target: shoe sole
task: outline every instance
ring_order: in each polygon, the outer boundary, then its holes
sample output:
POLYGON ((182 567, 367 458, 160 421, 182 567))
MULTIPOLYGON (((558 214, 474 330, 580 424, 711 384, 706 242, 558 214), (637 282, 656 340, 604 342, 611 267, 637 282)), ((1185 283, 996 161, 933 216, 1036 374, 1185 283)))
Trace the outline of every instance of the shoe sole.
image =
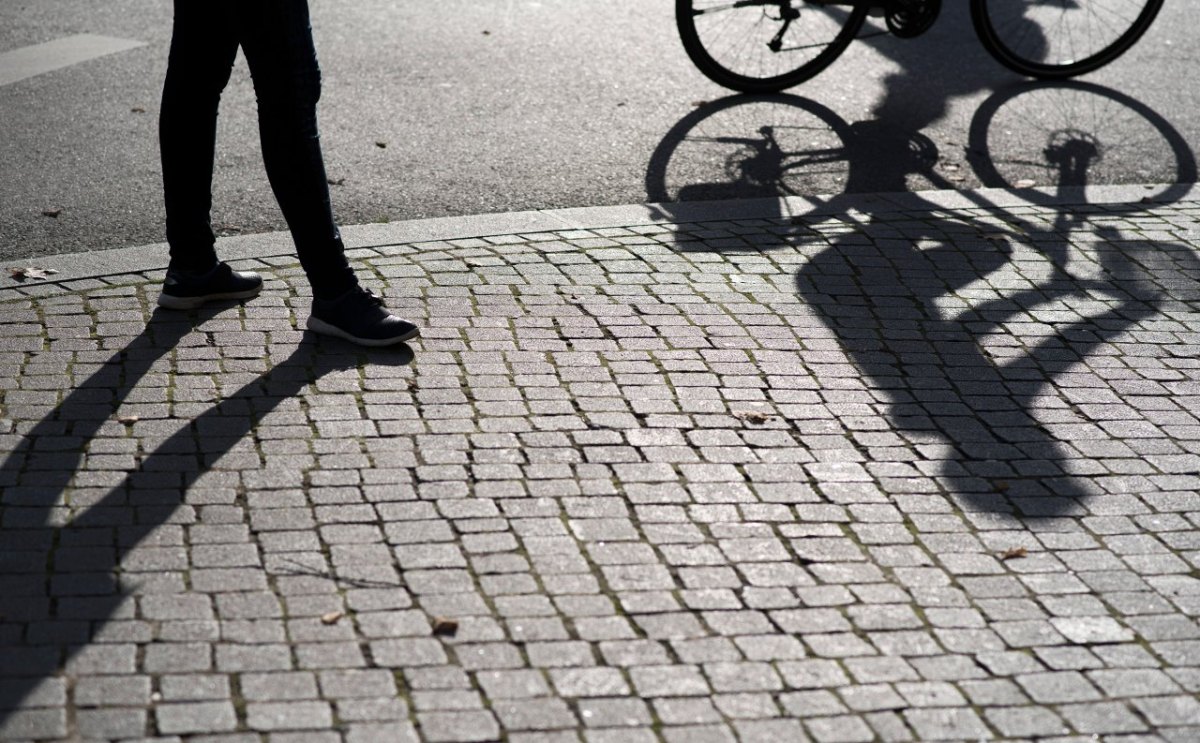
POLYGON ((165 293, 160 294, 157 303, 159 307, 175 310, 186 310, 195 309, 209 302, 224 300, 237 300, 254 298, 261 293, 261 286, 255 289, 238 292, 211 294, 194 297, 180 297, 169 295, 165 293))
POLYGON ((315 333, 340 338, 359 345, 370 347, 384 347, 399 344, 415 338, 421 334, 418 327, 403 335, 384 339, 363 338, 355 336, 331 324, 310 315, 307 321, 307 328, 315 333))

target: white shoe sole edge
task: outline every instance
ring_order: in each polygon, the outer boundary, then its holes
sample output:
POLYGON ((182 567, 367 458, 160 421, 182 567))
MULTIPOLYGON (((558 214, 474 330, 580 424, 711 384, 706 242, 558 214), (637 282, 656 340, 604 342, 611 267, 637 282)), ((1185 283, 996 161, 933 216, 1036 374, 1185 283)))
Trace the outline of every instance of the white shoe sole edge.
POLYGON ((419 328, 415 328, 410 332, 402 336, 384 339, 373 339, 357 337, 333 325, 310 315, 306 323, 307 328, 315 333, 340 338, 359 345, 370 347, 384 347, 399 344, 415 338, 421 334, 419 328))
POLYGON ((261 288, 239 292, 235 292, 205 295, 197 297, 175 297, 161 292, 157 301, 158 306, 166 309, 179 310, 185 310, 196 309, 209 302, 225 300, 238 300, 254 298, 261 293, 261 288))

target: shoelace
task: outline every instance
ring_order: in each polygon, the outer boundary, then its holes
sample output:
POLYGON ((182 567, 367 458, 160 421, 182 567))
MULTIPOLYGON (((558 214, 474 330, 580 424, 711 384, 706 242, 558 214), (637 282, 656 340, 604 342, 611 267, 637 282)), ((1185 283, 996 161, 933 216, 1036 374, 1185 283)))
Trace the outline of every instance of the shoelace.
POLYGON ((384 303, 382 298, 377 296, 368 288, 363 288, 363 299, 369 306, 376 307, 382 307, 384 303))
POLYGON ((360 291, 356 293, 354 304, 361 304, 366 308, 380 308, 384 306, 384 300, 377 296, 369 289, 364 287, 360 287, 360 291))

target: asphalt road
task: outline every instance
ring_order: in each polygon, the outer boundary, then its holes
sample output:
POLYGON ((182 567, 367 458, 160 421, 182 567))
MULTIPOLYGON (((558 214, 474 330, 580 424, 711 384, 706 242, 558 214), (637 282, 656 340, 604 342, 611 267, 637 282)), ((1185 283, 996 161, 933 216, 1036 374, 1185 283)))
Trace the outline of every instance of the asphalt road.
MULTIPOLYGON (((882 36, 855 45, 823 75, 775 100, 732 98, 693 69, 677 39, 669 0, 311 0, 325 83, 320 120, 336 213, 343 224, 529 209, 770 195, 1066 183, 1126 184, 1196 179, 1191 143, 1200 142, 1198 48, 1189 3, 1168 3, 1155 26, 1130 54, 1077 85, 1025 86, 986 55, 970 30, 965 3, 948 3, 934 31, 914 41, 882 36), (1073 152, 1070 163, 1047 154, 1073 152)), ((157 108, 171 26, 170 2, 158 0, 7 0, 0 4, 0 54, 85 32, 144 42, 143 46, 0 86, 0 261, 161 242, 162 212, 156 138, 157 108)), ((284 228, 261 166, 250 75, 240 59, 222 105, 213 221, 225 235, 284 228)))

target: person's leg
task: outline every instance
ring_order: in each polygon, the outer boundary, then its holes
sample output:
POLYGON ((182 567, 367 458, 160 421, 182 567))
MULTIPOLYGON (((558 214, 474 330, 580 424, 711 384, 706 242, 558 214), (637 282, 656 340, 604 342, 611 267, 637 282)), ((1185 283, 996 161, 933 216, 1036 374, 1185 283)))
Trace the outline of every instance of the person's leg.
POLYGON ((215 239, 210 222, 217 117, 221 94, 228 81, 237 50, 237 39, 227 13, 233 0, 176 0, 173 33, 160 117, 160 143, 170 262, 158 305, 173 309, 191 309, 216 299, 243 299, 258 295, 263 283, 257 274, 235 272, 225 263, 219 263, 214 248, 215 239))
POLYGON ((256 92, 263 154, 269 180, 296 245, 298 256, 317 298, 330 299, 358 286, 344 253, 344 247, 333 215, 318 131, 316 111, 322 80, 314 46, 306 0, 241 0, 237 11, 238 37, 250 68, 256 92))
POLYGON ((379 299, 359 285, 346 258, 340 234, 333 217, 319 137, 316 114, 321 82, 306 0, 241 0, 238 14, 240 43, 247 59, 255 85, 264 159, 270 182, 293 237, 301 263, 314 292, 313 308, 306 326, 311 330, 369 346, 388 346, 419 336, 417 326, 391 314, 379 299))
POLYGON ((218 109, 221 94, 229 78, 237 50, 237 38, 225 15, 226 0, 174 0, 175 16, 166 79, 163 91, 159 129, 167 235, 172 267, 188 271, 206 271, 217 263, 210 221, 211 194, 218 109))

